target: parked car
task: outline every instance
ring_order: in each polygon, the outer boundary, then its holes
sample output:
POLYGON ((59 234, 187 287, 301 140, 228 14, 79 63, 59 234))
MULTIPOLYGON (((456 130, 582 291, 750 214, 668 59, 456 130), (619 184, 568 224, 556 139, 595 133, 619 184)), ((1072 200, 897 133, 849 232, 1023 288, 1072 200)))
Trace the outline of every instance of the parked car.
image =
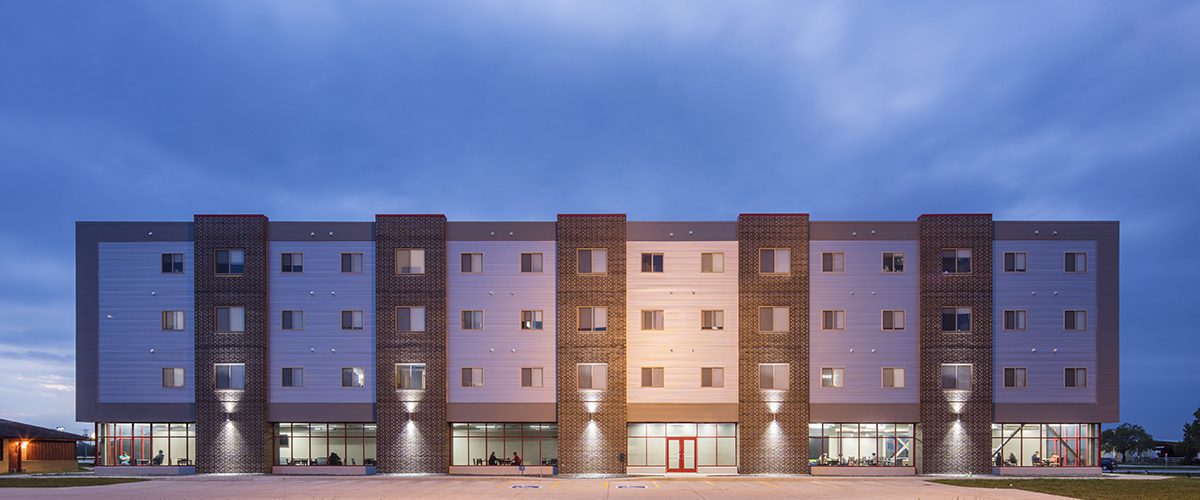
POLYGON ((1116 463, 1114 459, 1106 457, 1101 457, 1100 463, 1102 470, 1107 471, 1116 471, 1116 463))

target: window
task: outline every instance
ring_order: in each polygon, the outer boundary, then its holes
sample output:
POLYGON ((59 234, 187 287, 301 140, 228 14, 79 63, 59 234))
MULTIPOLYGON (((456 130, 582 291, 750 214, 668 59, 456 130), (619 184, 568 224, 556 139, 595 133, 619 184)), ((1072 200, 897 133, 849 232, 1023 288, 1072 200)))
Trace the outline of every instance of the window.
POLYGON ((1087 315, 1085 310, 1064 310, 1064 330, 1071 331, 1087 331, 1087 315))
POLYGON ((534 367, 532 368, 521 368, 521 387, 543 387, 543 368, 539 367, 534 367))
POLYGON ((461 369, 461 387, 484 387, 483 368, 479 367, 466 367, 461 369))
POLYGON ((244 271, 244 250, 225 249, 223 250, 216 250, 215 255, 215 270, 216 274, 242 274, 244 271))
POLYGON ((516 453, 521 459, 524 466, 558 466, 558 427, 557 423, 503 422, 449 422, 451 436, 450 443, 451 466, 461 467, 470 466, 488 467, 490 457, 495 456, 502 465, 516 453))
POLYGON ((1083 388, 1087 387, 1087 368, 1078 367, 1076 368, 1064 368, 1064 386, 1068 388, 1083 388))
POLYGON ((184 386, 184 368, 162 368, 162 387, 169 388, 179 388, 184 386))
POLYGON ((965 248, 959 248, 957 249, 945 249, 941 250, 942 270, 943 274, 966 274, 971 272, 971 249, 965 248))
POLYGON ((521 322, 520 326, 522 330, 543 330, 543 311, 539 310, 521 310, 521 322))
POLYGON ((301 273, 303 270, 303 253, 281 253, 281 272, 286 273, 301 273))
POLYGON ((401 275, 408 274, 425 274, 425 249, 397 249, 395 253, 395 274, 401 275))
POLYGON ((365 386, 365 369, 362 367, 343 367, 341 370, 341 386, 345 388, 357 388, 365 386))
POLYGON ((768 363, 759 365, 759 369, 760 389, 769 390, 788 390, 789 386, 789 364, 781 363, 768 363))
POLYGON ((607 387, 607 364, 577 364, 578 385, 578 389, 583 390, 605 390, 607 387))
POLYGON ((724 326, 723 317, 724 317, 723 310, 701 310, 701 317, 702 321, 701 328, 703 330, 723 330, 724 326))
POLYGON ((706 388, 719 388, 724 387, 724 371, 723 367, 701 367, 701 387, 706 388))
POLYGON ((304 383, 304 368, 288 367, 286 368, 282 368, 282 387, 303 387, 304 383))
POLYGON ((1003 256, 1004 262, 1004 272, 1009 273, 1023 273, 1027 271, 1027 254, 1024 252, 1005 252, 1003 256))
POLYGON ((1096 467, 1100 461, 1100 425, 1094 424, 993 423, 992 428, 992 460, 994 466, 1003 467, 1096 467))
POLYGON ((417 333, 425 331, 425 307, 406 306, 396 308, 396 328, 398 333, 417 333))
POLYGON ((882 310, 882 331, 897 331, 905 329, 905 310, 882 310))
POLYGON ((217 323, 216 328, 216 333, 245 333, 245 311, 244 307, 230 306, 216 308, 217 323))
POLYGON ((641 253, 642 265, 641 272, 646 272, 663 273, 663 253, 641 253))
POLYGON ((162 273, 184 273, 183 260, 183 253, 161 253, 162 261, 162 273))
POLYGON ((274 435, 274 452, 273 465, 282 466, 297 466, 301 465, 322 467, 332 465, 329 459, 334 452, 341 459, 340 465, 351 466, 376 465, 377 433, 377 425, 373 423, 331 422, 284 422, 272 424, 274 435))
POLYGON ((483 253, 462 253, 460 257, 461 261, 461 273, 483 273, 483 253))
MULTIPOLYGON (((96 465, 135 467, 180 466, 195 465, 196 446, 195 441, 195 424, 179 422, 171 423, 160 422, 154 423, 115 423, 107 422, 96 424, 96 465)), ((0 459, 0 464, 9 459, 6 451, 0 459)), ((25 456, 26 460, 38 459, 34 456, 25 456)), ((64 443, 70 449, 74 449, 74 444, 64 443)))
POLYGON ((656 422, 654 423, 627 423, 626 448, 627 465, 635 467, 648 466, 662 469, 667 467, 676 468, 680 461, 678 441, 681 438, 688 441, 686 464, 701 469, 715 466, 736 467, 738 463, 738 423, 656 422), (668 452, 668 443, 671 443, 671 452, 668 452))
POLYGON ((582 307, 577 310, 578 318, 578 331, 602 332, 607 330, 607 307, 582 307))
POLYGON ((842 252, 824 252, 821 254, 822 260, 822 272, 835 272, 840 273, 845 271, 845 254, 842 252))
POLYGON ((660 367, 643 367, 641 370, 641 387, 646 388, 660 388, 664 387, 664 368, 660 367))
POLYGON ((214 365, 216 382, 214 387, 218 390, 233 390, 240 391, 245 389, 245 365, 241 363, 218 363, 214 365))
POLYGON ((839 388, 844 387, 844 382, 845 368, 821 368, 821 386, 824 388, 839 388))
POLYGON ((364 330, 363 311, 343 310, 341 313, 341 330, 364 330))
POLYGON ((723 273, 724 269, 724 253, 701 253, 701 273, 723 273))
POLYGON ((808 461, 815 466, 888 467, 913 467, 915 460, 916 451, 918 447, 914 432, 915 423, 828 423, 812 422, 808 424, 809 444, 808 461))
POLYGON ((184 320, 184 311, 162 311, 162 330, 167 331, 181 331, 185 329, 184 320))
POLYGON ((972 365, 968 364, 941 364, 941 388, 944 390, 971 390, 972 382, 972 365))
POLYGON ((759 307, 759 320, 760 326, 759 331, 763 333, 787 333, 789 330, 789 311, 788 307, 759 307))
POLYGON ((1070 273, 1085 273, 1087 270, 1087 254, 1080 252, 1068 252, 1064 254, 1064 271, 1070 273))
POLYGON ((1024 310, 1004 310, 1004 330, 1025 330, 1027 323, 1027 312, 1024 310))
POLYGON ((1023 388, 1027 387, 1027 372, 1026 368, 1003 368, 1003 387, 1008 388, 1023 388))
POLYGON ((641 330, 664 330, 664 310, 641 310, 642 320, 641 330))
POLYGON ((603 274, 607 272, 607 253, 606 249, 577 249, 577 274, 603 274))
POLYGON ((522 253, 520 257, 521 261, 521 273, 539 273, 543 272, 543 253, 522 253))
POLYGON ((295 310, 282 310, 281 327, 282 330, 304 330, 304 318, 303 311, 295 310))
POLYGON ((882 370, 882 388, 905 388, 905 372, 904 368, 890 367, 884 367, 882 370))
POLYGON ((425 390, 426 386, 425 374, 427 366, 423 363, 418 364, 414 363, 405 363, 403 364, 396 364, 396 389, 401 390, 425 390))
POLYGON ((484 326, 484 314, 482 310, 463 310, 461 313, 461 326, 462 330, 482 330, 484 326))
POLYGON ((790 249, 784 248, 765 248, 760 250, 760 268, 759 270, 760 274, 790 274, 790 249))
POLYGON ((845 331, 845 310, 822 310, 822 330, 832 330, 845 331))
POLYGON ((969 333, 971 330, 971 315, 972 311, 970 307, 944 307, 941 309, 942 321, 942 331, 950 333, 969 333))
POLYGON ((340 253, 341 273, 363 273, 363 253, 340 253))
POLYGON ((883 266, 882 271, 885 273, 904 273, 905 257, 905 253, 888 252, 882 254, 883 266))

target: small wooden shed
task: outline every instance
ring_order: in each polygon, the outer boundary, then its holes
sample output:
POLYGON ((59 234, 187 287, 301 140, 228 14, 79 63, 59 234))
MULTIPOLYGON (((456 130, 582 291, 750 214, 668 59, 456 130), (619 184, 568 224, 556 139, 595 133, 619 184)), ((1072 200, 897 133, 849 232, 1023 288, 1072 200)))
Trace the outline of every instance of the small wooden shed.
POLYGON ((0 419, 0 458, 0 474, 13 473, 66 472, 79 470, 76 455, 76 442, 88 439, 80 435, 8 420, 0 419))

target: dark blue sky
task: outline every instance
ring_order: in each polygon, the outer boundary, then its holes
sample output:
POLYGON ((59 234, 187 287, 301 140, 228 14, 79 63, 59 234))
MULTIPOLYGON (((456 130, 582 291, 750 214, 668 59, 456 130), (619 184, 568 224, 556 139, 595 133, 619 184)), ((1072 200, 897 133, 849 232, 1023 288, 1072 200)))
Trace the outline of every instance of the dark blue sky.
POLYGON ((0 416, 51 426, 73 425, 73 222, 77 220, 190 220, 192 213, 255 212, 280 220, 370 220, 376 212, 443 212, 453 220, 494 219, 549 220, 558 212, 626 212, 635 220, 681 219, 732 220, 738 212, 807 211, 816 219, 913 219, 922 212, 991 212, 999 219, 1114 219, 1122 221, 1122 418, 1145 426, 1158 438, 1175 439, 1200 402, 1198 330, 1200 209, 1200 2, 833 2, 829 3, 629 2, 403 2, 169 1, 6 1, 0 9, 0 376, 0 416))

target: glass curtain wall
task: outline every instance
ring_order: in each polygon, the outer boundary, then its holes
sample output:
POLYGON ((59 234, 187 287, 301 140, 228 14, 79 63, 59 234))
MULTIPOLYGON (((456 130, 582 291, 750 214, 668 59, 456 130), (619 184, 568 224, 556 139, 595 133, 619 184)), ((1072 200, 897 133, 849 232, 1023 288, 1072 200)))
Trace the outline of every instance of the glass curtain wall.
POLYGON ((195 423, 100 423, 96 425, 97 445, 97 464, 108 466, 186 466, 195 465, 195 423))
POLYGON ((484 466, 493 465, 514 466, 513 453, 520 457, 523 466, 557 466, 557 439, 558 427, 556 423, 451 423, 452 450, 451 465, 458 466, 484 466))
POLYGON ((275 465, 314 466, 334 465, 353 466, 376 465, 376 423, 275 423, 274 428, 275 465))
POLYGON ((993 461, 996 467, 1095 467, 1099 462, 1099 442, 1098 424, 994 424, 992 426, 993 461))
POLYGON ((696 466, 737 466, 738 450, 737 423, 629 423, 627 427, 627 466, 667 466, 667 437, 696 437, 696 466))
POLYGON ((915 424, 907 423, 809 423, 809 464, 815 466, 898 466, 909 467, 915 465, 917 442, 914 436, 915 424))

